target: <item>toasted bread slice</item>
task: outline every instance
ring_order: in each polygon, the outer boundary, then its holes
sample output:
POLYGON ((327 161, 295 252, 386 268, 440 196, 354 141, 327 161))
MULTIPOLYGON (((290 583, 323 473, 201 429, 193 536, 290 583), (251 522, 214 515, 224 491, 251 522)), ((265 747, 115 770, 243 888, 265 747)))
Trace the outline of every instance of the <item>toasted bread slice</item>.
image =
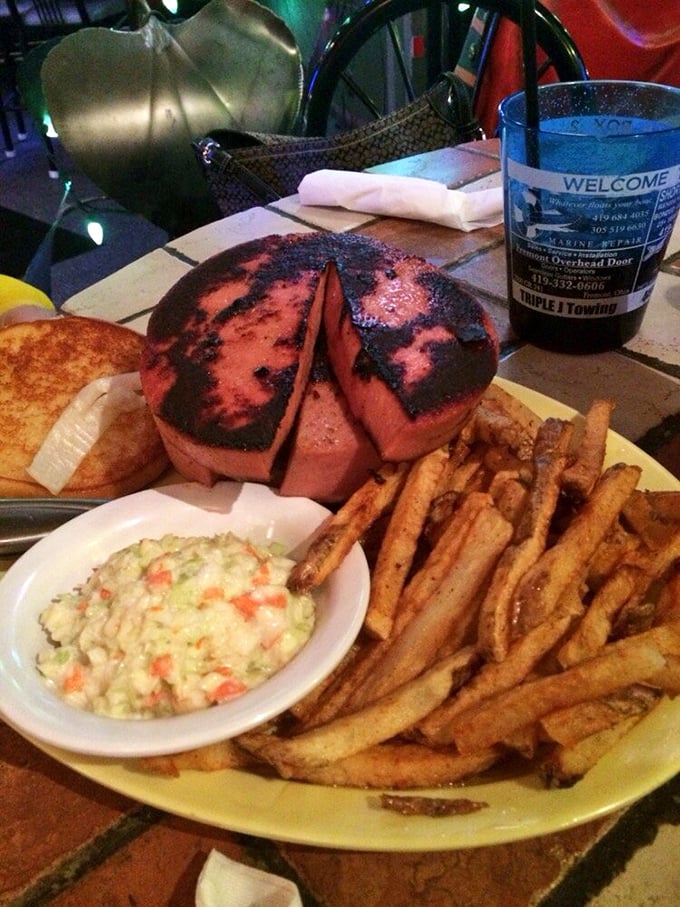
MULTIPOLYGON (((53 424, 81 389, 95 379, 138 370, 143 342, 142 336, 129 328, 100 320, 76 316, 61 316, 53 318, 13 324, 0 329, 0 495, 23 497, 49 496, 50 492, 31 478, 27 470, 53 424)), ((167 455, 148 407, 144 406, 133 412, 119 414, 89 451, 58 496, 98 498, 119 496, 140 489, 158 477, 168 465, 167 455)))

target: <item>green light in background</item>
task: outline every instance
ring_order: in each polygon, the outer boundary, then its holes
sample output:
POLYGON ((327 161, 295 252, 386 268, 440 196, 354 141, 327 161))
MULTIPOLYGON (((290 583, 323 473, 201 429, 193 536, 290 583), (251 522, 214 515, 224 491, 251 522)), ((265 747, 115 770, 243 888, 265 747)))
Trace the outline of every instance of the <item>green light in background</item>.
POLYGON ((46 111, 43 115, 43 125, 46 130, 46 136, 50 138, 54 138, 58 137, 58 134, 54 127, 54 126, 48 113, 46 111))
POLYGON ((173 15, 177 13, 178 9, 178 0, 162 0, 164 7, 173 15))

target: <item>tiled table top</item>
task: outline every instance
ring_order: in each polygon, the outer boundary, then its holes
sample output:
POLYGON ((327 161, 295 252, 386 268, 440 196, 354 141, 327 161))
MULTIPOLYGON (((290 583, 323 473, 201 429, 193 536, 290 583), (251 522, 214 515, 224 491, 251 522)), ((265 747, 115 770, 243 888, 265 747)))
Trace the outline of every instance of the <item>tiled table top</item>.
MULTIPOLYGON (((489 847, 427 853, 379 853, 343 851, 267 841, 212 828, 144 806, 85 779, 48 757, 0 722, 0 791, 4 811, 0 836, 0 904, 17 905, 179 907, 192 904, 199 870, 212 847, 243 861, 292 878, 299 884, 305 905, 326 907, 439 905, 477 907, 536 905, 559 907, 591 903, 601 907, 636 904, 675 905, 680 888, 680 789, 677 778, 631 807, 548 836, 489 847)), ((680 479, 680 225, 676 230, 642 330, 624 349, 600 355, 577 357, 548 353, 517 342, 508 328, 502 227, 467 234, 423 223, 366 216, 338 210, 302 208, 294 197, 217 222, 170 243, 76 296, 64 306, 68 312, 111 318, 143 331, 150 311, 163 292, 196 263, 227 246, 267 234, 316 230, 359 231, 420 254, 478 289, 503 339, 499 374, 583 410, 595 396, 613 396, 617 401, 612 427, 639 445, 680 479)), ((498 148, 495 141, 422 155, 381 169, 439 179, 454 187, 482 179, 486 185, 498 180, 498 148)))

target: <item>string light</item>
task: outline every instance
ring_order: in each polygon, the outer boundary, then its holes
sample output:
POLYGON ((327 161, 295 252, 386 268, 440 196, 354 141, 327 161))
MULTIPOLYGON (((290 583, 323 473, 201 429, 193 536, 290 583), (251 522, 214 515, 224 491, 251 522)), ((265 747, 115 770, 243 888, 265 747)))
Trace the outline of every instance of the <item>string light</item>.
POLYGON ((90 240, 98 247, 104 243, 104 224, 93 215, 100 209, 114 213, 127 213, 123 210, 116 207, 107 209, 99 204, 108 200, 104 198, 80 199, 73 191, 72 179, 65 178, 63 182, 63 194, 54 219, 27 267, 24 280, 51 295, 51 269, 53 261, 53 244, 56 231, 62 224, 65 219, 75 214, 80 214, 83 219, 83 225, 90 240))
POLYGON ((55 128, 49 115, 46 111, 43 115, 43 125, 45 128, 45 135, 49 138, 57 138, 58 134, 55 128))
POLYGON ((102 245, 104 238, 104 230, 102 225, 99 221, 89 220, 86 223, 87 232, 92 241, 98 246, 102 245))

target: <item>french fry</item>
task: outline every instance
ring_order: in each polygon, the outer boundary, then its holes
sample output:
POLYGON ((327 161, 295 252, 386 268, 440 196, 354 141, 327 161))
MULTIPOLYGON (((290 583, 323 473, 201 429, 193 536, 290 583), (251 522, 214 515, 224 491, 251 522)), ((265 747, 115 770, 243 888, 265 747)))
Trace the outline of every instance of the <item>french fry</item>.
POLYGON ((635 727, 644 716, 644 712, 623 718, 615 724, 577 742, 571 746, 556 746, 549 755, 544 758, 539 768, 540 775, 546 787, 553 788, 561 788, 573 786, 577 782, 608 752, 627 734, 635 727))
POLYGON ((529 460, 520 458, 508 448, 488 446, 484 449, 483 464, 486 469, 492 476, 492 481, 498 475, 513 473, 520 481, 527 482, 531 479, 531 469, 529 460))
POLYGON ((394 635, 402 631, 405 625, 421 610, 443 581, 458 556, 463 542, 470 527, 479 513, 494 504, 491 498, 487 493, 473 492, 462 500, 458 508, 451 513, 436 543, 421 566, 408 582, 399 601, 395 617, 394 635))
POLYGON ((359 643, 355 643, 332 672, 301 699, 290 707, 290 712, 296 719, 298 723, 304 723, 308 717, 318 711, 322 701, 326 700, 350 667, 363 655, 364 649, 359 643))
POLYGON ((491 504, 474 517, 454 559, 444 577, 427 599, 427 603, 391 641, 383 656, 370 673, 361 687, 358 698, 352 698, 353 704, 370 702, 416 676, 431 665, 443 643, 451 640, 452 634, 462 644, 460 628, 467 630, 477 619, 476 611, 471 611, 482 585, 488 577, 512 533, 512 528, 491 504))
POLYGON ((481 703, 458 715, 454 721, 452 730, 454 742, 461 753, 472 753, 508 740, 512 734, 557 709, 613 693, 632 684, 642 682, 665 666, 665 658, 651 640, 632 637, 619 643, 608 644, 600 654, 561 673, 542 677, 522 684, 481 703), (630 643, 634 638, 636 644, 623 647, 622 643, 630 643))
MULTIPOLYGON (((537 431, 541 420, 530 408, 497 384, 493 383, 486 389, 477 411, 480 422, 474 422, 476 428, 490 411, 502 417, 506 431, 495 438, 496 442, 503 446, 509 447, 517 453, 521 459, 530 459, 537 431)), ((496 428, 500 428, 502 419, 498 419, 495 423, 496 428)))
POLYGON ((614 619, 624 605, 634 593, 640 582, 640 570, 630 565, 624 565, 612 574, 609 579, 599 590, 593 598, 581 621, 577 625, 573 633, 560 649, 557 655, 559 663, 564 667, 570 666, 595 655, 606 643, 611 634, 614 619))
POLYGON ((661 544, 680 527, 680 496, 677 492, 667 491, 644 491, 640 490, 633 493, 624 506, 623 511, 623 516, 627 523, 643 540, 648 547, 653 548, 661 544))
POLYGON ((413 561, 433 497, 448 458, 447 448, 440 448, 416 461, 410 470, 394 507, 373 571, 369 603, 365 621, 365 629, 376 638, 385 639, 390 635, 398 602, 413 561))
POLYGON ((451 468, 444 470, 437 491, 437 495, 447 495, 454 492, 453 501, 456 495, 460 495, 469 490, 474 490, 472 487, 476 477, 483 468, 483 450, 472 450, 464 460, 456 465, 452 461, 451 468))
POLYGON ((666 654, 666 664, 660 671, 655 673, 648 678, 647 682, 671 698, 680 695, 680 656, 676 655, 666 654))
POLYGON ((534 759, 541 743, 539 732, 539 728, 537 724, 532 724, 517 729, 506 739, 502 741, 503 747, 526 760, 529 761, 534 759))
POLYGON ((541 622, 554 610, 563 591, 584 572, 589 559, 594 553, 617 517, 623 505, 634 489, 639 479, 640 468, 617 463, 605 471, 588 499, 556 543, 540 556, 537 562, 524 575, 513 598, 513 606, 516 617, 514 624, 515 631, 520 634, 541 622))
POLYGON ((480 609, 478 633, 478 645, 486 657, 501 661, 507 653, 511 637, 513 596, 521 579, 544 552, 550 525, 560 493, 560 481, 565 464, 571 428, 568 424, 557 420, 549 419, 544 422, 537 431, 533 454, 534 466, 534 478, 527 496, 526 507, 515 532, 515 542, 503 552, 480 609))
POLYGON ((424 529, 424 535, 431 546, 436 545, 462 499, 477 492, 483 486, 486 475, 482 465, 483 454, 479 451, 471 451, 463 461, 449 459, 436 490, 424 529))
POLYGON ((353 545, 390 505, 399 492, 409 468, 408 463, 386 464, 352 495, 347 502, 327 522, 312 542, 305 557, 296 563, 289 577, 288 584, 290 589, 299 593, 308 592, 319 585, 338 567, 353 545))
POLYGON ((250 755, 233 740, 225 740, 194 749, 164 756, 145 757, 141 760, 141 764, 144 769, 155 774, 161 774, 170 777, 178 777, 183 770, 190 770, 210 772, 228 769, 250 767, 253 761, 250 755))
POLYGON ((522 426, 505 413, 490 408, 481 403, 477 410, 475 422, 475 433, 477 440, 482 441, 491 447, 505 449, 520 460, 529 460, 534 438, 525 433, 522 426))
POLYGON ((540 722, 543 733, 553 741, 564 746, 570 746, 633 715, 642 716, 651 710, 658 701, 661 694, 659 690, 639 683, 611 695, 557 710, 543 717, 540 722))
POLYGON ((675 620, 663 623, 634 636, 624 638, 607 645, 625 652, 629 648, 634 649, 637 644, 641 642, 653 644, 663 656, 680 656, 680 621, 675 620))
POLYGON ((319 699, 314 708, 309 709, 300 716, 300 726, 303 730, 313 728, 326 723, 351 710, 351 700, 382 655, 386 645, 386 641, 370 640, 365 643, 355 657, 345 667, 329 688, 319 699))
POLYGON ((508 472, 496 473, 489 487, 489 492, 498 510, 513 526, 517 525, 525 509, 528 493, 528 489, 516 473, 508 472))
POLYGON ((583 584, 577 579, 565 590, 559 599, 555 614, 558 616, 568 616, 574 619, 581 619, 586 609, 583 600, 583 584))
POLYGON ((645 574, 649 582, 653 581, 669 571, 680 558, 680 524, 671 532, 670 532, 658 546, 648 551, 637 550, 627 558, 628 562, 638 566, 645 574))
POLYGON ((637 635, 653 626, 656 607, 654 602, 646 600, 639 600, 634 596, 624 606, 616 619, 612 634, 613 638, 637 635))
POLYGON ((646 556, 639 555, 632 560, 645 576, 633 595, 632 594, 617 615, 613 631, 615 636, 627 636, 646 628, 653 623, 656 608, 652 601, 645 600, 653 583, 668 572, 680 557, 680 527, 657 549, 646 556))
POLYGON ((499 760, 499 751, 490 749, 484 752, 463 756, 453 748, 437 749, 417 743, 387 743, 367 748, 355 754, 320 767, 290 765, 288 778, 323 785, 376 789, 407 790, 418 788, 430 788, 453 784, 487 770, 499 760))
POLYGON ((168 777, 179 777, 181 770, 181 758, 185 755, 183 753, 144 757, 140 758, 139 763, 142 769, 156 775, 162 775, 168 777))
POLYGON ((296 768, 323 766, 352 755, 391 738, 409 729, 430 711, 442 702, 454 685, 467 675, 475 651, 471 649, 442 660, 416 678, 362 709, 291 738, 272 738, 262 748, 259 753, 264 759, 274 765, 283 777, 290 777, 296 768))
POLYGON ((542 424, 537 434, 532 458, 533 462, 533 477, 530 485, 526 508, 516 533, 515 540, 519 542, 537 536, 545 546, 550 522, 554 514, 559 494, 560 481, 566 461, 567 450, 572 432, 571 425, 561 420, 548 418, 542 424))
POLYGON ((573 620, 568 616, 554 616, 513 643, 505 659, 499 662, 488 661, 471 680, 457 691, 456 695, 434 710, 419 723, 419 731, 432 745, 447 745, 453 742, 456 717, 470 708, 515 687, 524 681, 545 655, 564 635, 573 620))
POLYGON ((473 444, 473 440, 467 433, 473 421, 474 417, 470 416, 466 422, 455 440, 450 444, 448 460, 440 478, 440 483, 436 493, 437 495, 441 494, 449 487, 450 481, 450 477, 456 470, 471 454, 473 444))
POLYGON ((680 620, 680 564, 670 575, 666 583, 660 592, 655 615, 655 624, 667 623, 680 620))
POLYGON ((590 589, 597 590, 602 584, 606 582, 615 569, 622 563, 629 562, 634 552, 640 548, 642 541, 639 536, 623 527, 620 520, 616 520, 596 550, 588 565, 585 581, 590 589))
POLYGON ((577 501, 583 501, 589 496, 602 471, 606 450, 606 444, 610 423, 610 419, 614 404, 612 400, 595 400, 583 418, 577 422, 579 429, 575 434, 573 445, 574 455, 573 461, 564 473, 562 483, 563 490, 567 496, 577 501))

